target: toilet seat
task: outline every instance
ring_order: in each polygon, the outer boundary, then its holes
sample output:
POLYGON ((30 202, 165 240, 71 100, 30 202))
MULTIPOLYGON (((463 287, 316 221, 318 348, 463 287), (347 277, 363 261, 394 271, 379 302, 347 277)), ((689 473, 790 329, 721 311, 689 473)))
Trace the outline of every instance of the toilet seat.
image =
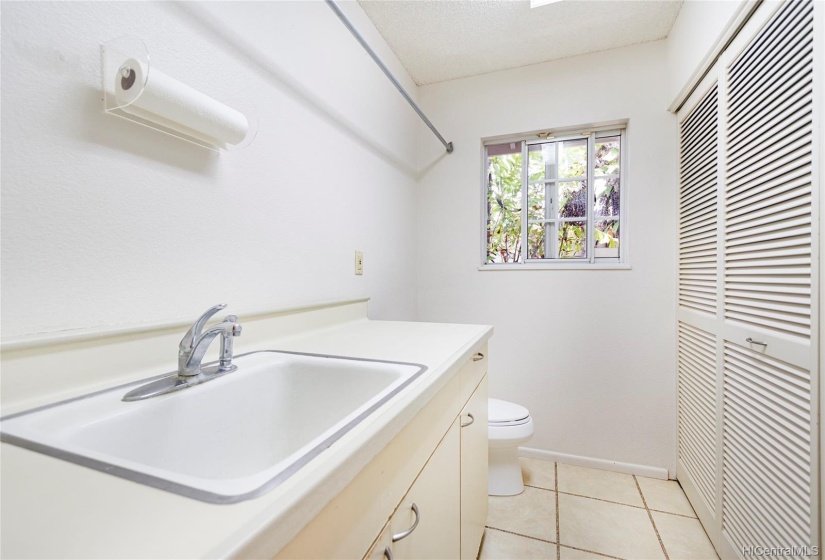
POLYGON ((514 403, 497 399, 490 398, 488 401, 488 422, 491 427, 518 426, 530 422, 529 411, 524 407, 514 403))

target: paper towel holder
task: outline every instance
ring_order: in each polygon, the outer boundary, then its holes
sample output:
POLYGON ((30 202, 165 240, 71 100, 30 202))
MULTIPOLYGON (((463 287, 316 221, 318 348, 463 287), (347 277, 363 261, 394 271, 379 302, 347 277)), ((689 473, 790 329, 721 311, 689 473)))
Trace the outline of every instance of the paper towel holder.
POLYGON ((226 105, 243 114, 248 123, 248 129, 242 140, 236 144, 212 142, 202 137, 198 137, 173 127, 174 123, 162 122, 163 118, 154 118, 150 115, 142 114, 138 116, 124 109, 132 104, 117 98, 115 87, 116 79, 133 80, 128 86, 139 88, 138 98, 146 86, 151 65, 148 49, 142 39, 133 35, 124 35, 101 44, 101 69, 104 109, 106 113, 134 122, 207 149, 219 152, 237 150, 248 146, 257 135, 259 118, 257 108, 247 100, 231 100, 226 105), (143 78, 142 82, 134 83, 136 75, 132 70, 130 74, 127 61, 137 61, 145 71, 140 73, 143 78))

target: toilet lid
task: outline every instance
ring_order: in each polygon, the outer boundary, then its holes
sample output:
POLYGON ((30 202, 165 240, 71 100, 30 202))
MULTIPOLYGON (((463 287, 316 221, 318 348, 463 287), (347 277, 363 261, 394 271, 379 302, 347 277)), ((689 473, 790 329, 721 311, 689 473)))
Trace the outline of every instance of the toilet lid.
POLYGON ((529 411, 524 407, 514 403, 497 399, 489 398, 488 403, 489 424, 509 424, 524 423, 529 417, 529 411))

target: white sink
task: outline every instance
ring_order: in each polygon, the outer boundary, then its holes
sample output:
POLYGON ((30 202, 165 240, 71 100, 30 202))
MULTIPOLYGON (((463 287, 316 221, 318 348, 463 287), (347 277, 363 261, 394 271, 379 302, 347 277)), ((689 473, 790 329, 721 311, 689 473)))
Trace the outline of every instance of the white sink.
POLYGON ((304 354, 264 351, 236 357, 237 371, 204 384, 159 397, 133 402, 121 402, 124 393, 147 380, 0 419, 0 440, 162 489, 212 503, 231 503, 258 497, 287 479, 426 370, 423 365, 304 354))

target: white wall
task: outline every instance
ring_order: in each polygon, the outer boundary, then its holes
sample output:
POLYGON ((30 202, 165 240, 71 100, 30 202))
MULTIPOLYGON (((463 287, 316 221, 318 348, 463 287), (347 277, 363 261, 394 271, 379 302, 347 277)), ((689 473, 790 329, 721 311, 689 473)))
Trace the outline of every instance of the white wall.
MULTIPOLYGON (((414 238, 417 118, 324 2, 137 3, 99 2, 2 2, 2 337, 77 328, 190 318, 219 300, 237 310, 364 295, 370 295, 372 317, 407 320, 416 317, 414 238), (257 140, 242 152, 217 154, 106 114, 102 111, 99 44, 125 34, 138 35, 148 46, 152 63, 173 77, 227 103, 234 99, 255 104, 261 114, 257 140), (365 251, 365 276, 353 275, 353 250, 365 251)), ((345 2, 344 9, 414 95, 416 87, 355 2, 345 2)))
POLYGON ((666 102, 670 104, 692 77, 708 53, 727 28, 729 23, 742 6, 744 0, 685 0, 666 40, 668 64, 667 69, 668 89, 666 102))
POLYGON ((490 343, 490 394, 528 406, 535 421, 535 438, 527 445, 535 449, 675 470, 676 456, 675 290, 676 248, 676 120, 666 109, 666 43, 660 41, 422 87, 419 93, 424 110, 456 146, 454 154, 444 157, 436 147, 422 146, 422 167, 430 167, 419 188, 419 319, 427 321, 486 323, 496 327, 490 343), (628 118, 626 188, 629 219, 623 226, 630 241, 632 270, 538 271, 479 271, 481 214, 481 139, 486 137, 615 120, 628 118))

